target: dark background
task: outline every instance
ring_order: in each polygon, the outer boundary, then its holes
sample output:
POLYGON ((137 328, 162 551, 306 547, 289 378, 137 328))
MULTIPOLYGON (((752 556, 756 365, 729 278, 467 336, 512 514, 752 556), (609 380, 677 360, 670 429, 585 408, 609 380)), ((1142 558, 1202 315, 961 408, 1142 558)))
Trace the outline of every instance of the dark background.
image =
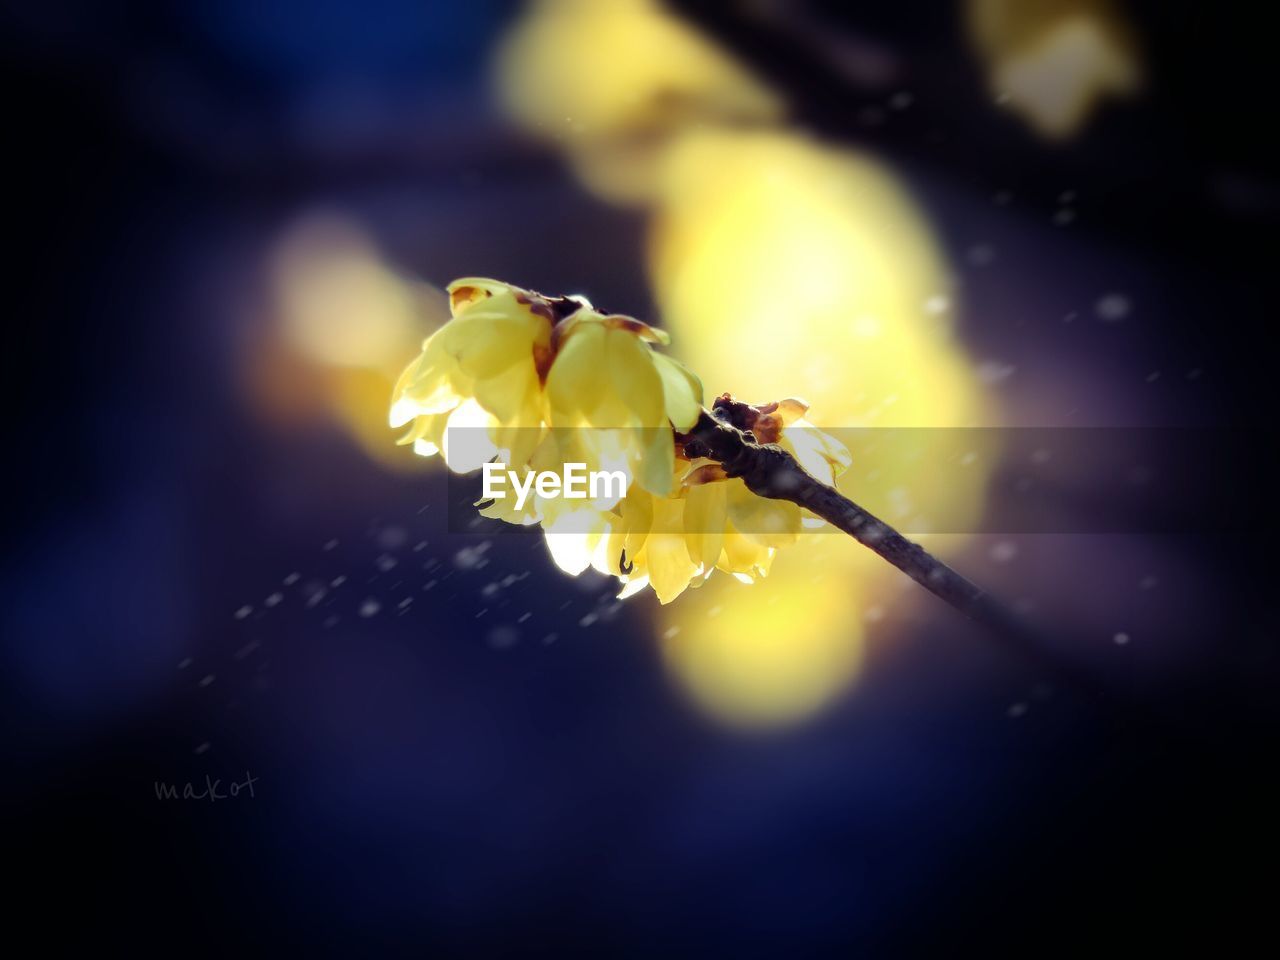
MULTIPOLYGON (((553 152, 523 139, 487 105, 486 52, 515 9, 502 2, 231 3, 5 5, 4 24, 8 269, 9 505, 3 566, 5 813, 10 926, 50 943, 66 936, 190 953, 262 950, 524 952, 573 942, 611 951, 797 952, 841 945, 864 955, 1167 948, 1206 933, 1219 945, 1266 931, 1261 912, 1274 898, 1275 612, 1266 515, 1256 536, 1159 536, 1119 544, 1059 542, 1033 575, 1067 606, 1132 610, 1128 621, 1169 636, 1163 653, 1108 651, 1088 666, 1174 721, 1154 731, 1121 711, 1060 691, 1013 724, 1004 708, 1041 682, 944 609, 924 604, 911 631, 872 651, 859 688, 797 728, 749 736, 721 728, 674 694, 659 668, 645 613, 617 615, 605 583, 567 584, 530 537, 493 540, 480 567, 450 562, 472 540, 445 533, 429 510, 445 479, 383 473, 336 430, 273 431, 246 411, 233 368, 243 330, 227 319, 257 281, 250 263, 286 221, 317 201, 356 212, 402 270, 444 284, 484 249, 490 273, 556 291, 593 279, 618 310, 652 310, 635 262, 642 223, 583 194, 553 152), (329 629, 299 602, 238 622, 231 614, 289 574, 377 579, 377 557, 424 539, 457 590, 350 631, 329 629), (527 575, 502 602, 534 615, 520 644, 498 651, 475 626, 494 572, 527 575), (593 243, 535 244, 467 228, 469 211, 530 212, 555 236, 592 236, 593 243), (157 802, 153 782, 241 778, 258 777, 254 797, 207 804, 157 802), (340 109, 323 96, 337 80, 356 82, 358 106, 340 109), (1134 583, 1158 566, 1161 589, 1134 599, 1134 583), (418 232, 426 217, 449 221, 448 242, 418 232), (590 630, 575 625, 593 609, 611 616, 590 630)), ((858 91, 731 4, 683 4, 692 19, 777 85, 809 130, 876 150, 910 180, 942 235, 958 252, 997 188, 1026 198, 1008 231, 1041 229, 1064 182, 1088 196, 1088 214, 1042 263, 1044 290, 1065 289, 1100 264, 1160 310, 1118 338, 1009 320, 999 271, 974 280, 961 337, 1023 363, 1049 355, 1068 373, 1125 364, 1183 372, 1117 415, 1120 424, 1206 425, 1253 431, 1262 450, 1274 442, 1274 264, 1280 185, 1276 178, 1271 40, 1245 5, 1128 4, 1153 81, 1141 101, 1105 108, 1078 139, 1050 151, 988 101, 950 4, 809 4, 810 21, 857 30, 900 61, 917 104, 901 122, 871 129, 850 119, 884 93, 858 91)))

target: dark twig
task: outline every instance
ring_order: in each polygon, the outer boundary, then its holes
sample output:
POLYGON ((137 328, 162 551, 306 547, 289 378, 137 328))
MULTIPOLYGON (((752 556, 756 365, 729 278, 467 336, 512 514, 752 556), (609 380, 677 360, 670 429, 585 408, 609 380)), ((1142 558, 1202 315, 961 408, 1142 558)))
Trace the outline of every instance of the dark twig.
POLYGON ((1029 637, 1029 629, 988 593, 832 487, 811 476, 787 451, 775 444, 758 443, 752 435, 731 424, 733 402, 721 399, 716 406, 723 419, 705 411, 686 437, 698 444, 691 451, 720 462, 728 476, 741 478, 752 492, 764 498, 785 500, 796 503, 850 535, 966 616, 1007 636, 1029 637))

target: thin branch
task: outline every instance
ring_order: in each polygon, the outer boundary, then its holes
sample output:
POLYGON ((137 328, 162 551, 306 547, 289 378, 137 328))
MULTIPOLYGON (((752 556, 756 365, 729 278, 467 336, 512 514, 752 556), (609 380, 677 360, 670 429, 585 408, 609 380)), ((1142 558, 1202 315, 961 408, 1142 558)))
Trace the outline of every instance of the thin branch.
POLYGON ((754 436, 731 423, 735 409, 749 406, 723 397, 716 404, 717 416, 705 410, 684 439, 686 452, 718 461, 730 477, 741 478, 752 492, 764 498, 785 500, 798 504, 854 538, 960 612, 1022 646, 1033 637, 1033 631, 992 596, 921 547, 829 485, 810 475, 789 452, 775 444, 758 442, 754 436))

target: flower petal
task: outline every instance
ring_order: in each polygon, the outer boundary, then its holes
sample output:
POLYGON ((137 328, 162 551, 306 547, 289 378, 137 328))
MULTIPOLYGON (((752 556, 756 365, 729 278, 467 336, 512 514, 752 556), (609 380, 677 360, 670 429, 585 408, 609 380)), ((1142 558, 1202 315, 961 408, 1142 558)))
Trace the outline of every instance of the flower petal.
POLYGON ((474 399, 468 399, 449 415, 440 446, 449 469, 458 473, 468 473, 481 469, 482 465, 497 456, 498 450, 488 434, 492 418, 474 399))
POLYGON ((727 516, 726 484, 708 484, 689 488, 685 493, 684 520, 685 541, 691 561, 709 571, 715 566, 722 549, 727 516))
POLYGON ((608 389, 605 344, 605 330, 597 325, 584 325, 572 336, 561 342, 560 349, 550 368, 546 382, 546 392, 556 426, 579 426, 589 407, 608 389))
POLYGON ((701 381, 681 364, 666 355, 653 352, 653 363, 662 380, 666 415, 677 430, 685 431, 691 429, 702 410, 703 391, 701 381))
MULTIPOLYGON (((654 355, 651 349, 626 330, 608 330, 606 338, 606 346, 610 387, 617 393, 640 426, 649 427, 666 426, 667 420, 664 408, 664 384, 652 359, 654 355)), ((623 424, 607 424, 619 427, 623 424)))
POLYGON ((473 304, 485 300, 493 295, 517 289, 503 282, 486 278, 460 278, 450 283, 447 288, 450 298, 451 314, 456 317, 473 304))

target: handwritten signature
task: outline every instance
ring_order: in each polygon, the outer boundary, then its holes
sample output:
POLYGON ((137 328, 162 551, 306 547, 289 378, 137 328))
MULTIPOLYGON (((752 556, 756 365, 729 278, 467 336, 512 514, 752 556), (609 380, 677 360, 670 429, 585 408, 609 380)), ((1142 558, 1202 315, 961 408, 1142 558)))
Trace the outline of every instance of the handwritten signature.
POLYGON ((205 775, 203 789, 191 782, 180 785, 161 781, 153 782, 156 800, 189 800, 215 802, 219 800, 239 798, 245 796, 251 799, 255 797, 254 785, 260 780, 247 771, 243 782, 232 780, 225 790, 221 789, 223 780, 205 775))

